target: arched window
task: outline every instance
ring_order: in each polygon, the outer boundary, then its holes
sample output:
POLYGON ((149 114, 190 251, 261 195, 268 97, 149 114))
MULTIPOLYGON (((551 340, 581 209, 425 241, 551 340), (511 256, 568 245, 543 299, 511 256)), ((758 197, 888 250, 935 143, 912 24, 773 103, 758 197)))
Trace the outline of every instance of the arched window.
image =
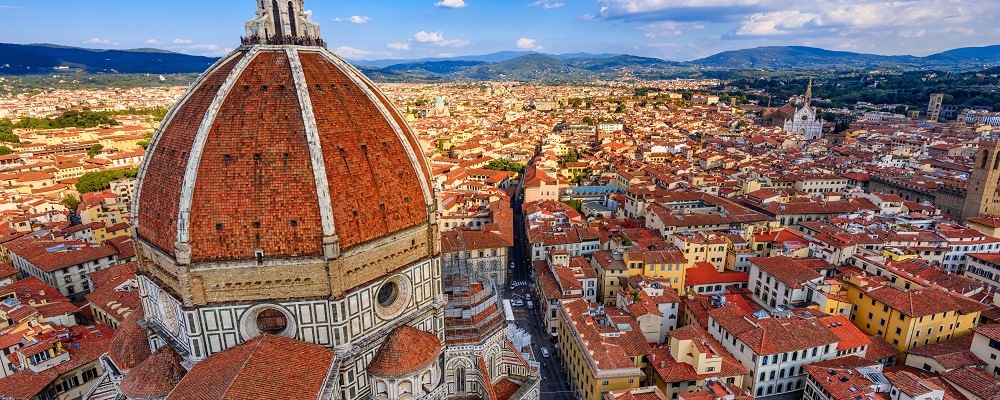
POLYGON ((280 334, 284 332, 288 326, 288 321, 284 314, 280 311, 275 309, 267 309, 260 313, 257 318, 257 327, 262 333, 273 334, 280 334))
POLYGON ((777 393, 781 393, 783 390, 783 384, 779 383, 776 391, 777 393))
POLYGON ((383 397, 388 397, 389 393, 388 392, 388 388, 385 382, 380 380, 376 382, 376 396, 383 397))
POLYGON ((774 390, 773 392, 774 387, 773 386, 769 386, 767 389, 767 395, 769 395, 773 394, 774 390))
POLYGON ((291 36, 295 37, 298 36, 297 32, 295 12, 292 1, 288 1, 288 12, 291 31, 291 36))
POLYGON ((281 18, 281 14, 277 0, 272 0, 273 16, 275 27, 275 34, 280 37, 280 36, 284 36, 284 33, 281 18))
POLYGON ((463 366, 456 369, 455 376, 456 388, 456 392, 460 394, 467 392, 467 381, 466 370, 463 366))
POLYGON ((433 387, 433 379, 433 372, 431 371, 426 371, 423 375, 421 380, 421 384, 423 387, 428 389, 433 387))
POLYGON ((398 395, 403 396, 401 395, 408 394, 413 395, 413 391, 412 382, 408 380, 405 380, 398 383, 398 395))
POLYGON ((758 388, 756 393, 757 397, 759 397, 763 395, 763 387, 759 387, 761 388, 758 388))

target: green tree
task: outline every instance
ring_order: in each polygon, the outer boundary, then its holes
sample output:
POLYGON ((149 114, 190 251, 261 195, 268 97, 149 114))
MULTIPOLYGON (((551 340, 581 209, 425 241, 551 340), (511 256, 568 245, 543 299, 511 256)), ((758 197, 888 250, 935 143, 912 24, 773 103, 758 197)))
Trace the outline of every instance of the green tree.
POLYGON ((102 191, 109 188, 112 181, 124 178, 132 178, 137 177, 138 169, 126 169, 124 170, 117 170, 93 172, 85 174, 79 178, 76 186, 78 192, 82 194, 102 191))
POLYGON ((0 119, 0 142, 20 143, 19 137, 13 133, 14 124, 8 119, 0 119))
POLYGON ((93 158, 99 154, 103 151, 103 147, 101 144, 97 144, 88 149, 87 153, 90 158, 93 158))
POLYGON ((583 203, 582 200, 570 200, 563 202, 567 205, 575 210, 579 212, 582 212, 582 207, 583 203))
POLYGON ((61 204, 65 205, 68 208, 74 213, 78 209, 80 204, 80 200, 75 197, 67 195, 61 200, 61 204))
POLYGON ((501 171, 508 171, 512 172, 523 173, 525 168, 523 165, 506 160, 500 159, 494 159, 489 162, 484 168, 488 170, 501 171))
POLYGON ((4 156, 9 155, 14 153, 14 151, 10 148, 6 146, 0 146, 0 156, 4 156))

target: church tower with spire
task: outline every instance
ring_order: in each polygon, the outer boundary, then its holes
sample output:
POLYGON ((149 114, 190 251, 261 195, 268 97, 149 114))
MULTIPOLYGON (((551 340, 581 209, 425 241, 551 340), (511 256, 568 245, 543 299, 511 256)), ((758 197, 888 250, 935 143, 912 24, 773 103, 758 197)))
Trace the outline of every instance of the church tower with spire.
POLYGON ((785 120, 783 127, 785 131, 796 133, 801 135, 807 140, 817 140, 822 138, 824 121, 817 116, 817 110, 811 106, 813 98, 813 80, 810 78, 803 101, 800 107, 796 108, 793 115, 789 119, 785 120))
POLYGON ((813 82, 812 78, 810 78, 805 96, 804 105, 804 107, 810 107, 811 105, 812 98, 813 94, 813 82))

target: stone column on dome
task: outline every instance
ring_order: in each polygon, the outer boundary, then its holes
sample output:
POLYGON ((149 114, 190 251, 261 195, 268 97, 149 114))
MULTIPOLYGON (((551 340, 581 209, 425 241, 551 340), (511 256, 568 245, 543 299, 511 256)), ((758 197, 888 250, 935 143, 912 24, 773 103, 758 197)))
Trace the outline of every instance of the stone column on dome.
POLYGON ((264 41, 273 36, 283 36, 318 39, 320 38, 320 26, 310 20, 311 11, 304 9, 304 0, 279 1, 275 0, 257 0, 258 9, 255 18, 245 23, 247 38, 259 38, 264 41))

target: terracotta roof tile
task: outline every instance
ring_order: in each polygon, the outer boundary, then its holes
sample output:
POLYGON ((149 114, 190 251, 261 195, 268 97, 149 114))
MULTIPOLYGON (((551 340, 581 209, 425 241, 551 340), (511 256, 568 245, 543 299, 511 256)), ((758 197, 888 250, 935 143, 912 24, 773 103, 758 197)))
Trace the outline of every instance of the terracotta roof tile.
POLYGON ((121 393, 133 399, 151 399, 165 397, 180 383, 187 371, 181 364, 183 360, 170 346, 163 346, 141 363, 130 370, 121 382, 120 387, 121 393))
POLYGON ((386 378, 400 378, 420 371, 432 364, 441 353, 443 347, 440 339, 436 336, 407 325, 404 325, 390 333, 373 358, 367 369, 370 374, 386 378))
POLYGON ((142 310, 130 314, 119 326, 113 337, 108 356, 119 370, 128 371, 138 365, 149 357, 151 353, 147 332, 139 326, 138 322, 143 316, 142 310))
POLYGON ((215 354, 195 365, 168 396, 166 400, 314 400, 318 397, 334 355, 332 351, 322 346, 274 335, 262 335, 250 341, 215 354))

